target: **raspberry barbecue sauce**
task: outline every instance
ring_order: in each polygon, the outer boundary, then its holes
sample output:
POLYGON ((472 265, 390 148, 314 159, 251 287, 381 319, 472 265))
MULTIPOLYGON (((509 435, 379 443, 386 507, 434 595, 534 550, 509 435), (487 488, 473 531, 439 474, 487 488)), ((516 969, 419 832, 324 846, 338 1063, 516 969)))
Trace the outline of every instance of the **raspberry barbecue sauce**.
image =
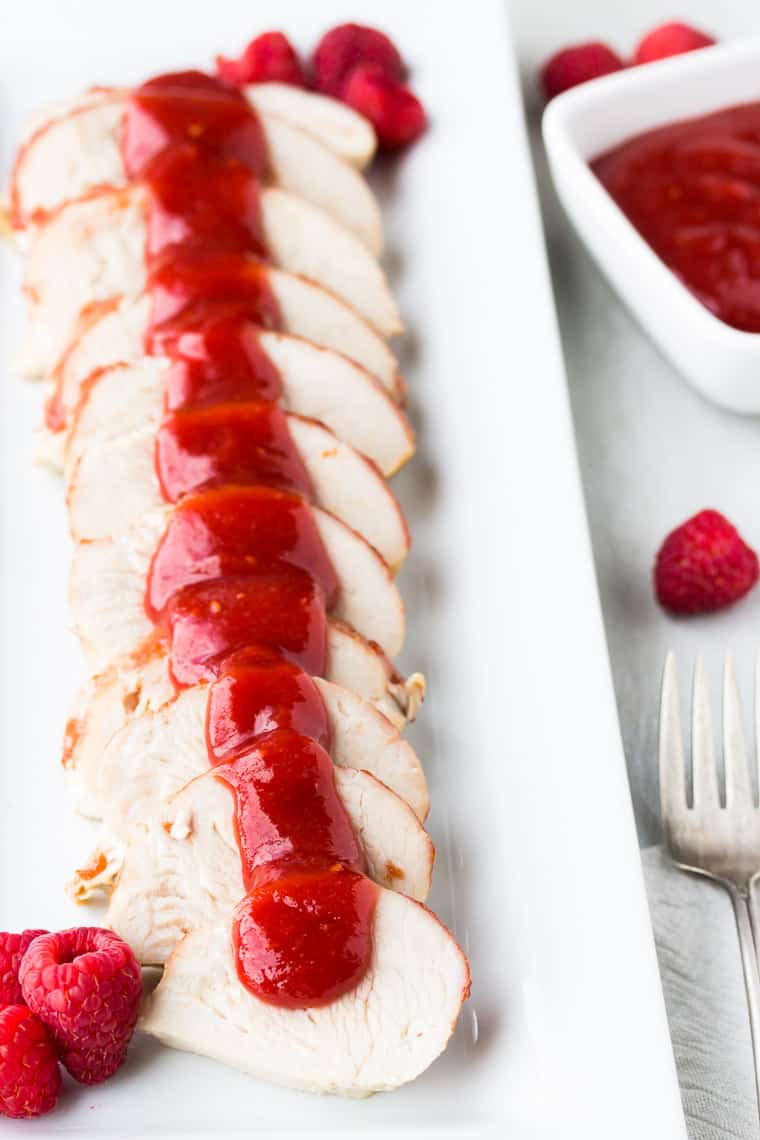
POLYGON ((643 133, 591 161, 591 168, 620 208, 658 256, 703 305, 724 323, 743 331, 760 333, 760 102, 738 106, 643 133))
POLYGON ((312 487, 278 401, 282 393, 281 377, 260 346, 257 330, 281 327, 279 309, 268 283, 265 243, 259 218, 259 186, 269 172, 265 138, 259 122, 241 94, 214 78, 190 72, 153 79, 134 92, 125 115, 122 148, 126 172, 145 186, 148 198, 145 256, 151 311, 145 351, 170 359, 164 377, 164 415, 155 440, 155 469, 163 499, 174 507, 150 564, 145 593, 145 612, 168 643, 171 677, 177 688, 208 681, 206 736, 209 762, 230 791, 246 892, 233 917, 232 946, 241 983, 261 1000, 287 1009, 331 1003, 361 982, 370 961, 376 886, 365 877, 364 857, 335 784, 327 713, 314 677, 326 674, 327 615, 338 599, 339 585, 310 508, 312 487))
POLYGON ((132 92, 123 125, 121 147, 126 172, 129 179, 141 178, 151 163, 164 153, 190 143, 210 159, 233 159, 263 179, 270 172, 266 142, 260 122, 239 90, 199 71, 186 71, 158 76, 147 81, 132 92))

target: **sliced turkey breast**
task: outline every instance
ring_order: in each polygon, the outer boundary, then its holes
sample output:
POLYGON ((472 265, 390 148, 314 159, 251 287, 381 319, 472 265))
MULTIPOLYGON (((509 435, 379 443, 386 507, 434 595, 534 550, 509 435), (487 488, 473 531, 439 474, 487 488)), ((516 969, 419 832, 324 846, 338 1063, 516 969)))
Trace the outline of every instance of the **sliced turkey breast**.
MULTIPOLYGON (((387 476, 394 474, 412 454, 415 438, 406 416, 369 374, 342 356, 286 334, 265 332, 252 326, 246 332, 277 368, 283 387, 279 405, 296 415, 323 423, 338 438, 368 457, 387 476)), ((65 466, 68 473, 85 448, 97 443, 115 442, 121 436, 150 425, 157 431, 164 409, 163 390, 168 360, 163 357, 140 357, 131 364, 119 364, 98 372, 84 386, 76 385, 80 397, 67 419, 65 466)))
MULTIPOLYGON (((125 838, 123 860, 104 922, 129 943, 141 964, 163 965, 181 936, 226 918, 245 893, 240 853, 235 832, 233 794, 210 768, 177 792, 166 802, 155 801, 144 816, 132 824, 125 838)), ((434 855, 433 843, 407 803, 367 772, 339 767, 335 772, 335 786, 365 856, 367 876, 383 886, 424 902, 430 887, 434 855)))
MULTIPOLYGON (((144 601, 147 577, 151 560, 166 526, 167 513, 161 510, 143 518, 138 526, 115 539, 79 542, 74 550, 69 588, 69 596, 74 626, 93 672, 100 672, 116 659, 134 652, 151 634, 154 628, 145 611, 144 601)), ((403 604, 386 564, 371 546, 347 526, 318 508, 313 508, 314 521, 341 588, 333 616, 344 621, 362 636, 378 643, 391 658, 401 650, 404 634, 404 615, 403 604)))
MULTIPOLYGON (((151 804, 167 799, 209 767, 206 737, 206 722, 209 688, 203 683, 174 695, 158 709, 149 709, 132 715, 127 723, 113 730, 109 741, 99 752, 92 748, 78 748, 69 761, 78 796, 88 815, 103 818, 109 834, 123 838, 130 823, 145 817, 151 804)), ((323 701, 330 732, 329 752, 336 766, 366 770, 401 797, 420 819, 424 819, 429 805, 424 771, 412 747, 404 741, 389 720, 368 702, 342 686, 320 678, 313 679, 323 701)))
MULTIPOLYGON (((377 649, 336 620, 328 626, 327 682, 314 677, 325 703, 334 741, 333 757, 338 764, 351 753, 409 803, 422 820, 427 812, 427 791, 423 773, 414 751, 397 735, 403 726, 414 719, 425 694, 425 680, 418 672, 405 679, 391 673, 389 663, 377 649), (382 755, 383 773, 377 767, 382 755)), ((104 815, 104 797, 112 795, 104 786, 113 770, 115 780, 121 779, 121 748, 106 751, 114 737, 140 718, 143 732, 151 724, 157 733, 164 724, 173 725, 172 703, 180 699, 172 684, 165 649, 161 644, 148 643, 133 658, 124 658, 90 680, 77 695, 66 729, 62 762, 75 781, 79 812, 98 818, 104 815), (162 712, 161 722, 141 718, 162 712)), ((204 698, 184 697, 177 729, 191 742, 198 739, 198 700, 206 702, 203 684, 187 692, 204 692, 204 698)), ((187 749, 171 750, 171 765, 183 763, 187 749)), ((141 768, 135 758, 134 777, 141 779, 141 768)))
POLYGON ((18 150, 11 180, 10 195, 14 227, 24 228, 37 222, 64 204, 96 189, 120 186, 126 183, 120 147, 121 128, 125 102, 104 92, 99 97, 87 96, 44 109, 28 124, 29 129, 18 150))
POLYGON ((337 155, 359 169, 365 168, 374 156, 377 143, 375 133, 369 121, 343 103, 327 96, 302 90, 291 85, 275 83, 263 83, 244 87, 247 100, 262 117, 272 114, 312 135, 337 155))
MULTIPOLYGON (((368 120, 345 104, 328 96, 300 89, 287 84, 271 82, 245 86, 243 90, 248 101, 258 114, 266 118, 270 113, 313 136, 335 154, 359 169, 366 167, 374 156, 377 143, 374 131, 368 120)), ((98 106, 108 102, 123 102, 130 92, 127 88, 98 87, 66 100, 59 100, 43 108, 26 123, 25 141, 30 139, 33 133, 50 123, 70 114, 78 109, 98 106)))
MULTIPOLYGON (((141 292, 146 282, 145 254, 147 194, 143 187, 137 186, 119 191, 106 191, 64 206, 33 233, 26 256, 24 282, 30 321, 35 333, 44 337, 46 359, 55 361, 73 335, 78 315, 92 303, 141 292)), ((385 337, 398 333, 402 327, 396 306, 380 268, 355 237, 319 209, 279 189, 265 188, 260 195, 261 223, 272 264, 290 274, 302 277, 349 306, 385 337)), ((288 293, 280 307, 286 330, 302 331, 291 324, 288 293)), ((342 347, 325 341, 326 347, 342 347)))
MULTIPOLYGON (((95 234, 91 239, 96 301, 89 306, 81 294, 72 305, 65 298, 65 275, 56 269, 57 281, 49 295, 46 286, 50 268, 27 261, 27 328, 19 359, 20 371, 35 378, 60 370, 66 406, 71 406, 69 396, 94 369, 116 363, 133 361, 145 355, 144 340, 150 317, 150 299, 146 294, 135 297, 118 290, 106 258, 96 247, 99 239, 95 234)), ((381 336, 349 306, 311 282, 268 266, 266 280, 278 306, 284 331, 341 354, 370 373, 394 397, 399 398, 405 390, 396 359, 381 336)), ((128 248, 131 238, 129 233, 123 234, 122 248, 128 248)), ((126 260, 135 260, 131 253, 126 260)))
MULTIPOLYGON (((16 222, 23 226, 39 222, 66 203, 103 188, 123 188, 127 183, 120 143, 126 96, 81 104, 60 116, 44 120, 21 147, 13 174, 11 194, 16 222)), ((357 236, 375 257, 382 251, 382 226, 379 208, 365 180, 347 163, 314 136, 267 110, 260 115, 274 185, 299 196, 325 211, 357 236)))
MULTIPOLYGON (((404 679, 393 673, 381 652, 338 621, 328 624, 327 682, 315 678, 325 703, 335 742, 333 757, 339 764, 349 748, 361 761, 361 766, 374 773, 406 799, 422 819, 427 812, 427 792, 419 762, 410 747, 398 737, 398 731, 414 719, 424 696, 425 681, 420 673, 404 679), (382 751, 383 774, 375 767, 382 751)), ((67 724, 62 759, 76 786, 80 813, 98 818, 103 815, 105 790, 101 783, 110 771, 110 759, 119 765, 120 750, 109 751, 109 764, 103 760, 107 747, 116 734, 147 714, 163 713, 161 722, 145 721, 142 727, 172 725, 174 713, 169 706, 179 699, 170 679, 166 647, 152 640, 141 647, 136 655, 123 659, 96 675, 78 693, 67 724)), ((198 740, 198 707, 194 701, 206 699, 203 685, 188 691, 204 693, 203 699, 186 697, 178 729, 188 741, 198 740)), ((171 763, 181 763, 188 750, 172 748, 171 763)), ((135 774, 140 770, 135 760, 135 774)))
MULTIPOLYGON (((168 510, 161 493, 155 462, 157 423, 149 416, 145 425, 110 439, 90 442, 81 419, 71 442, 71 462, 67 482, 67 502, 72 536, 76 541, 117 537, 139 524, 144 515, 168 510)), ((394 572, 402 563, 410 545, 408 529, 395 496, 375 466, 315 421, 287 414, 288 431, 306 471, 316 503, 355 530, 376 549, 394 572)), ((242 406, 230 407, 232 431, 243 431, 234 424, 242 406)), ((203 414, 215 418, 222 433, 226 430, 219 418, 219 408, 203 414)), ((130 391, 130 379, 128 374, 120 390, 130 391)))
POLYGON ((53 123, 78 111, 93 107, 97 107, 110 102, 118 103, 124 99, 130 89, 105 86, 97 86, 73 96, 49 100, 34 109, 25 119, 20 132, 20 149, 27 145, 36 133, 46 128, 53 123))
POLYGON ((347 229, 324 212, 296 195, 278 188, 265 188, 260 195, 261 221, 269 257, 276 266, 317 283, 349 304, 384 336, 391 337, 403 332, 403 323, 383 272, 359 240, 347 229))
POLYGON ((374 915, 372 960, 359 987, 327 1006, 302 1010, 279 1009, 256 998, 240 983, 232 949, 230 918, 188 935, 177 944, 166 966, 163 978, 144 1006, 141 1028, 173 1047, 203 1054, 271 1082, 307 1090, 360 1096, 400 1086, 421 1074, 445 1048, 470 988, 468 963, 448 930, 422 905, 398 893, 380 889, 374 915))
POLYGON ((379 206, 369 185, 353 166, 312 133, 295 123, 289 123, 286 117, 269 112, 261 112, 261 119, 267 141, 268 153, 276 184, 282 189, 302 198, 323 210, 358 237, 373 256, 380 257, 383 250, 383 228, 379 206))

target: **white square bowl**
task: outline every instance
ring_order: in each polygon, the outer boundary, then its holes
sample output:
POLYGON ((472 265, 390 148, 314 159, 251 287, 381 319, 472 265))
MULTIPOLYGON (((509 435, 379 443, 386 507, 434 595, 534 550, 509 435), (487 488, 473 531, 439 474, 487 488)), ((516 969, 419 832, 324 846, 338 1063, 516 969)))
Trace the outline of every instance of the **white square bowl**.
POLYGON ((543 134, 555 187, 565 210, 594 258, 647 332, 673 364, 706 397, 725 408, 745 414, 760 414, 760 334, 737 330, 719 320, 690 293, 638 233, 591 170, 589 160, 644 131, 742 103, 760 101, 760 39, 720 45, 617 73, 575 88, 552 100, 543 116, 543 134))

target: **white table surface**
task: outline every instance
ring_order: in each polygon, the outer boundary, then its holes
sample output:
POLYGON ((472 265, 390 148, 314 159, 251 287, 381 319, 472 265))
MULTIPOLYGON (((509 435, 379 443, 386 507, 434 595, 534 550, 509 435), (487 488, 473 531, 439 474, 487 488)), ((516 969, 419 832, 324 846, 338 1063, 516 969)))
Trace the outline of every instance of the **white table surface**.
MULTIPOLYGON (((652 0, 626 5, 600 0, 511 0, 512 21, 524 84, 590 524, 640 842, 644 846, 660 840, 655 748, 660 677, 666 649, 673 647, 679 656, 684 703, 695 653, 704 652, 713 681, 716 706, 723 652, 735 653, 749 732, 754 662, 760 643, 760 588, 733 609, 702 618, 675 620, 665 615, 654 602, 650 569, 659 544, 669 530, 702 507, 718 508, 737 525, 747 541, 760 551, 760 419, 735 417, 708 404, 689 387, 647 339, 591 261, 561 211, 551 187, 538 132, 542 101, 536 87, 536 71, 541 61, 559 47, 586 39, 603 38, 625 54, 647 28, 677 16, 724 38, 760 33, 760 12, 746 0, 682 0, 675 6, 652 0)), ((557 589, 561 591, 561 550, 557 553, 557 589)))

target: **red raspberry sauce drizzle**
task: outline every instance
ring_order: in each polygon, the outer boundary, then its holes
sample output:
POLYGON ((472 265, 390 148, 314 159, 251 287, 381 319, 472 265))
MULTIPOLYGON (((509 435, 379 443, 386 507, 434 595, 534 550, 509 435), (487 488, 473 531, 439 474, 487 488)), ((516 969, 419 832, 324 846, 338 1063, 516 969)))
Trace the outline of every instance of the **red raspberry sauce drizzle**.
POLYGON ((236 403, 211 405, 202 409, 167 413, 157 435, 155 459, 158 477, 165 501, 174 502, 195 491, 227 484, 248 485, 265 485, 284 490, 293 489, 305 497, 311 494, 310 482, 300 457, 293 447, 285 415, 277 405, 263 402, 236 403))
POLYGON ((233 946, 240 981, 259 999, 290 1009, 331 1003, 362 981, 371 957, 373 911, 378 889, 365 877, 364 856, 336 788, 326 711, 313 677, 326 674, 327 614, 337 601, 339 584, 310 508, 311 484, 279 404, 282 380, 261 346, 256 329, 281 327, 278 305, 269 285, 259 207, 259 184, 270 174, 263 130, 240 93, 209 77, 191 72, 151 80, 133 94, 125 116, 122 147, 127 175, 142 182, 148 193, 146 264, 151 313, 145 351, 170 357, 164 393, 165 413, 156 438, 155 468, 164 501, 176 504, 150 564, 145 597, 146 613, 168 639, 172 680, 178 688, 208 681, 207 742, 209 761, 231 791, 246 894, 233 917, 233 946))

